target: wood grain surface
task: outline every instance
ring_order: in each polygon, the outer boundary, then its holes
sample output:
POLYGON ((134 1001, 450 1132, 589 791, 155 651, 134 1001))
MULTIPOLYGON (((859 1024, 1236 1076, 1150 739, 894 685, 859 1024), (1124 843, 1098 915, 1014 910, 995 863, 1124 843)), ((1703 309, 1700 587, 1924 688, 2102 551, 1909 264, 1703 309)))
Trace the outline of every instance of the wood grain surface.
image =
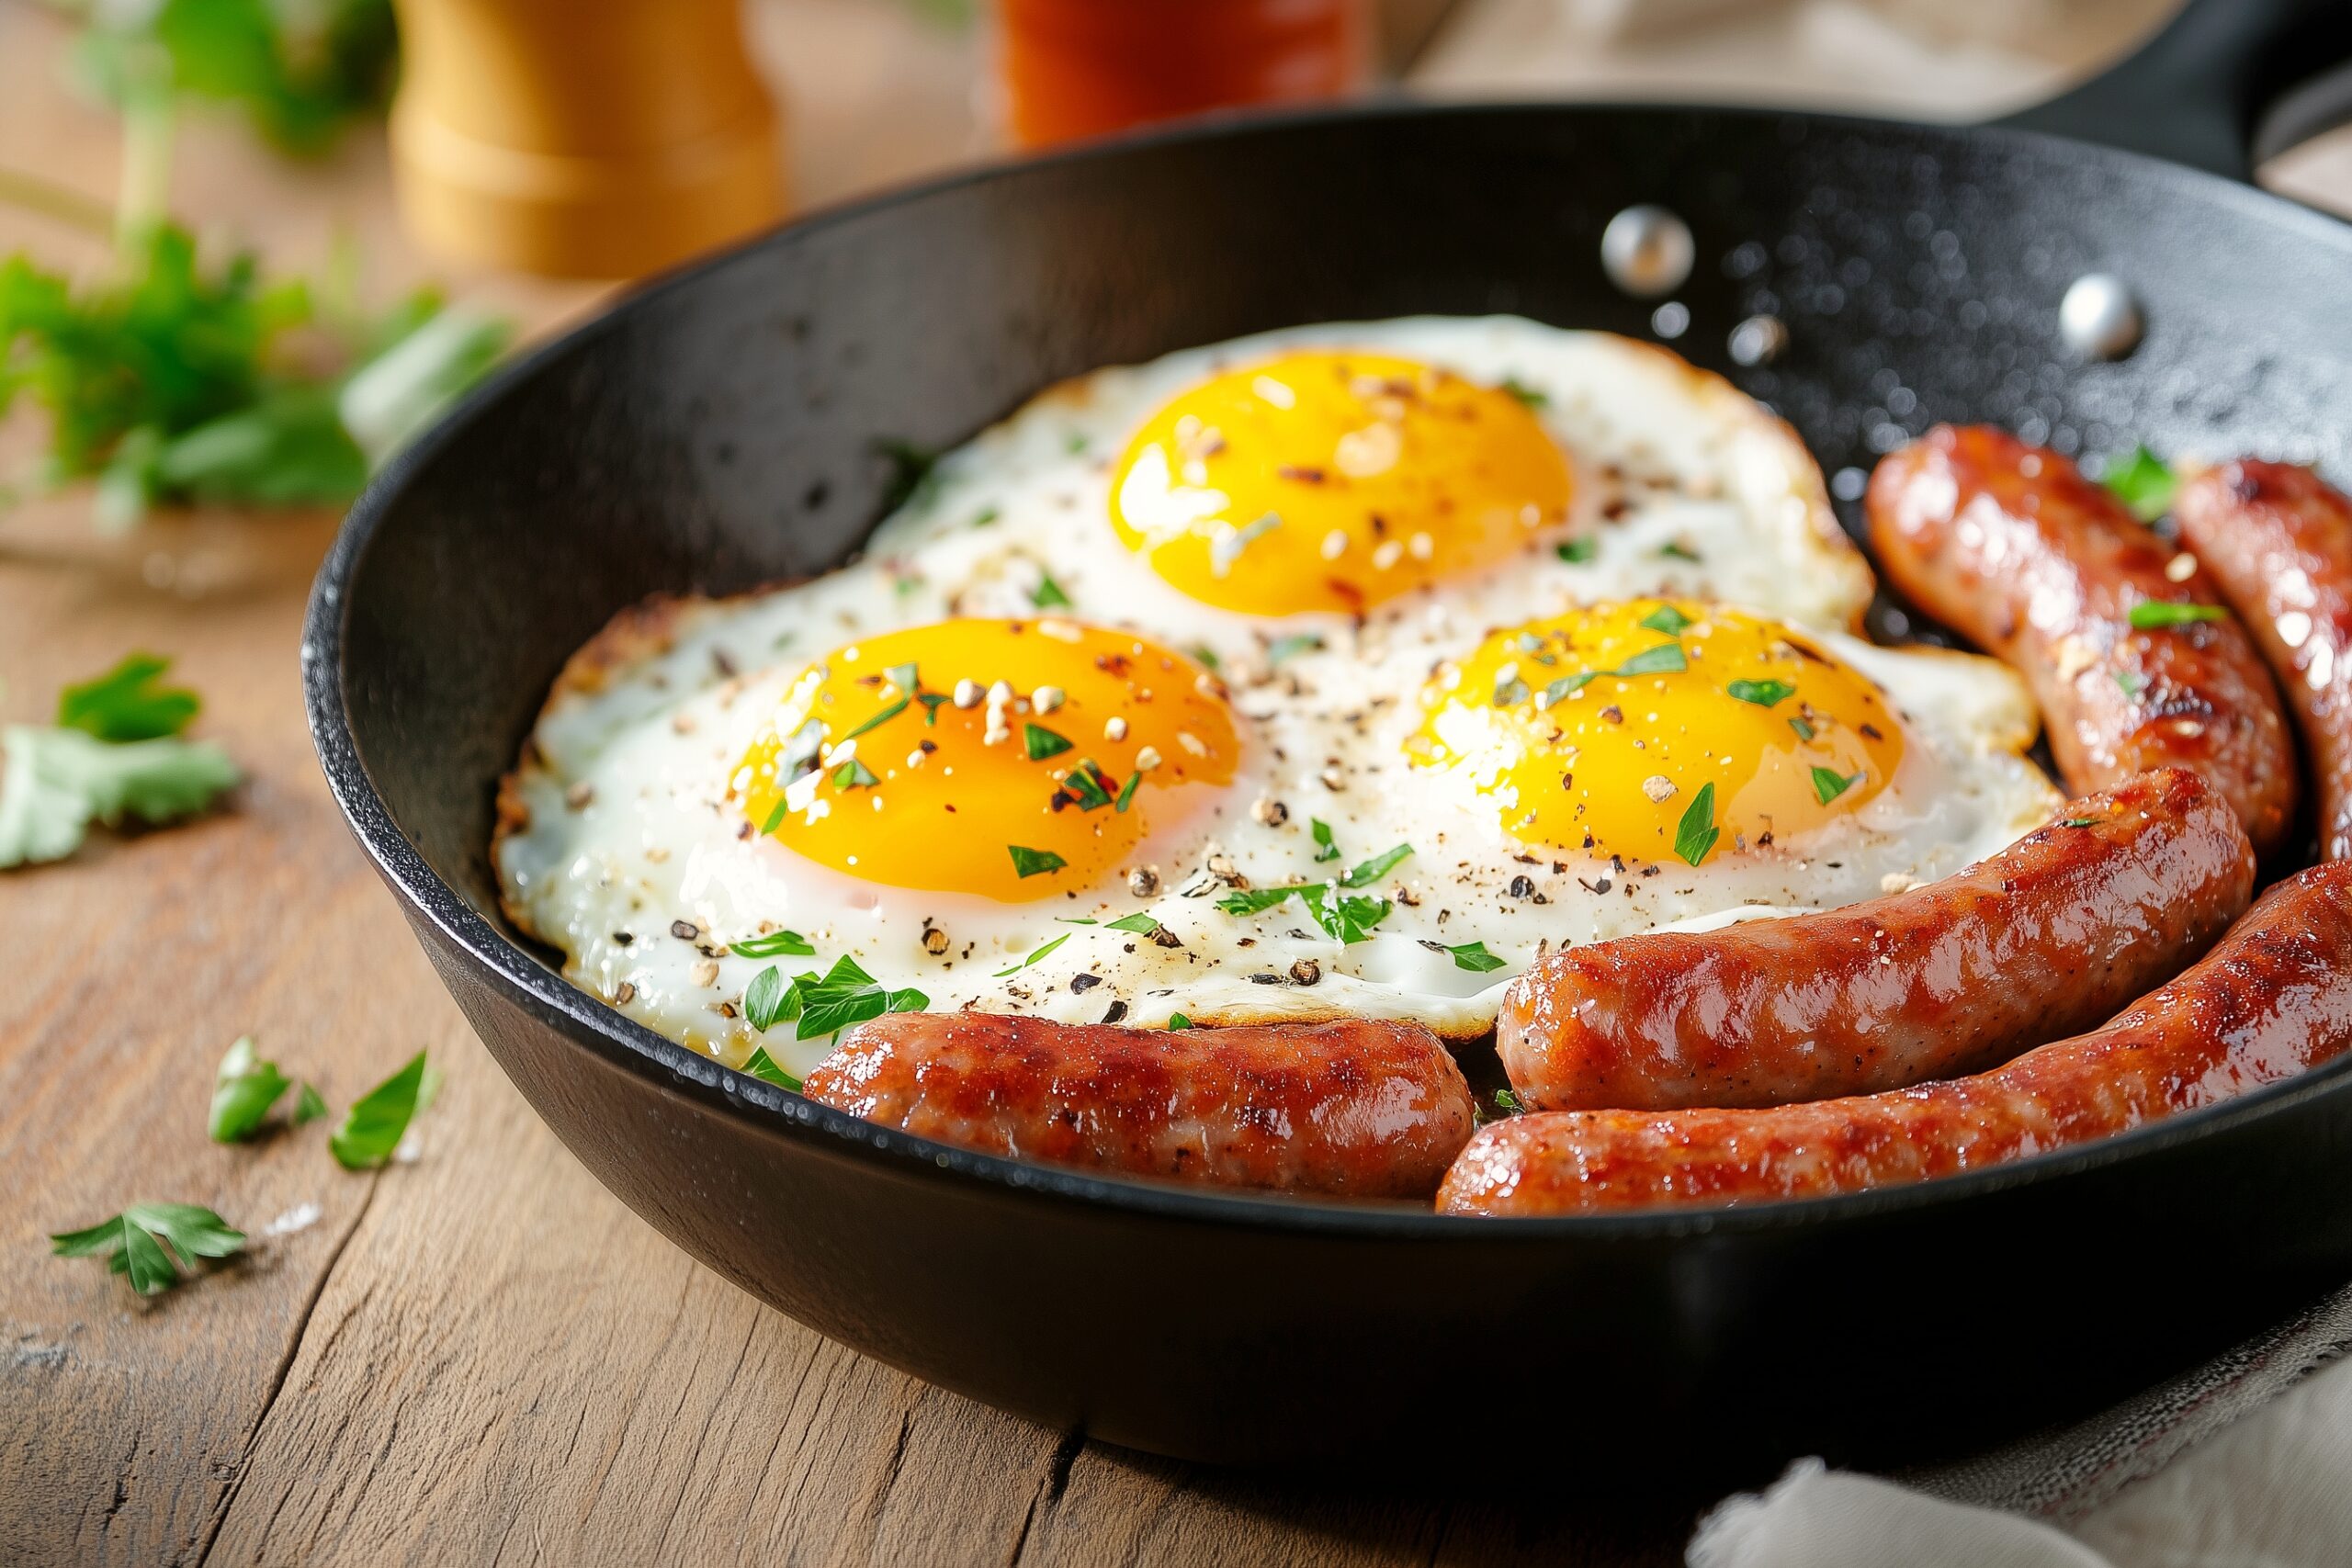
MULTIPOLYGON (((119 540, 95 535, 82 497, 0 511, 0 719, 43 720, 59 688, 139 648, 167 654, 208 702, 196 733, 222 742, 250 776, 226 812, 174 830, 96 838, 70 863, 0 877, 0 1562, 28 1564, 777 1562, 820 1563, 1445 1563, 1679 1561, 1688 1503, 1609 1511, 1537 1499, 1223 1475, 1090 1445, 928 1387, 819 1337, 693 1263, 599 1188, 543 1128, 465 1028, 331 804, 306 738, 297 674, 300 608, 334 524, 326 517, 169 517, 119 540), (423 1046, 447 1073, 409 1162, 354 1176, 327 1157, 324 1122, 224 1148, 205 1136, 209 1082, 223 1048, 242 1032, 340 1108, 423 1046), (248 1257, 149 1303, 91 1261, 51 1258, 45 1236, 150 1199, 207 1203, 257 1237, 248 1257), (271 1240, 265 1229, 315 1204, 315 1221, 271 1240)), ((927 104, 961 58, 890 10, 809 0, 762 10, 757 32, 771 51, 831 27, 840 70, 792 76, 805 197, 898 175, 957 154, 969 111, 890 118, 898 140, 854 137, 861 93, 910 81, 927 104)), ((184 131, 175 201, 296 267, 315 265, 337 223, 359 237, 382 295, 423 275, 390 220, 379 140, 363 135, 321 167, 277 164, 231 128, 199 122, 184 131)), ((60 21, 39 8, 0 3, 0 158, 104 197, 113 184, 114 123, 59 85, 60 21)), ((594 307, 594 291, 464 277, 457 286, 543 332, 594 307)), ((28 219, 0 218, 0 248, 94 265, 98 243, 28 219)), ((16 461, 33 432, 0 429, 0 457, 16 461)))

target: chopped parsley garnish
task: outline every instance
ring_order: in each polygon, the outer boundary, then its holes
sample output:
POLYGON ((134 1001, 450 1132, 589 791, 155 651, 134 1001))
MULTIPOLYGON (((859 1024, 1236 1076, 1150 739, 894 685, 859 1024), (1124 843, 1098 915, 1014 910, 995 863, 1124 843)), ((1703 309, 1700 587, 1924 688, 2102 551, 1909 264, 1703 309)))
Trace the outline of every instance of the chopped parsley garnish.
POLYGON ((2110 464, 2102 480, 2108 490, 2124 502, 2142 523, 2154 523, 2169 510, 2180 482, 2176 473, 2146 446, 2141 445, 2120 462, 2110 464))
POLYGON ((919 664, 910 661, 888 667, 885 671, 886 677, 896 689, 911 696, 921 689, 919 664))
POLYGON ((243 1141, 256 1133, 277 1100, 291 1084, 276 1064, 259 1057, 253 1036, 243 1036, 232 1044, 219 1066, 209 1108, 209 1133, 213 1141, 225 1144, 243 1141))
POLYGON ((137 1203, 85 1230, 51 1234, 54 1255, 70 1257, 106 1256, 110 1271, 126 1275, 133 1289, 142 1295, 153 1296, 179 1283, 179 1268, 194 1269, 197 1258, 223 1258, 242 1251, 246 1238, 211 1210, 196 1205, 176 1203, 137 1203))
POLYGON ((1121 787, 1114 805, 1114 811, 1124 814, 1128 808, 1139 786, 1142 775, 1139 769, 1132 772, 1121 787))
POLYGON ((1104 929, 1148 936, 1155 933, 1160 929, 1160 922, 1147 913, 1137 912, 1106 923, 1104 929))
POLYGON ((2144 678, 2134 671, 2120 671, 2115 672, 2114 678, 2117 685, 2128 698, 2137 699, 2144 688, 2144 678))
POLYGON ((1678 635, 1691 624, 1690 620, 1673 605, 1665 604, 1637 623, 1644 627, 1655 630, 1670 637, 1678 635))
POLYGON ((1720 836, 1720 829, 1713 821, 1714 786, 1711 781, 1700 788, 1679 823, 1675 845, 1676 852, 1693 867, 1699 865, 1714 846, 1720 836))
POLYGON ((1114 805, 1114 798, 1106 778, 1093 760, 1084 759, 1061 780, 1061 786, 1080 809, 1089 811, 1114 805))
POLYGON ((1018 877, 1024 879, 1033 875, 1058 871, 1067 865, 1065 859, 1054 852, 1029 848, 1017 845, 1007 845, 1008 850, 1018 877))
POLYGON ((1841 774, 1832 769, 1815 765, 1811 770, 1811 776, 1820 804, 1827 805, 1862 781, 1867 774, 1863 772, 1859 772, 1850 776, 1841 774))
POLYGON ((1661 558, 1697 563, 1701 558, 1698 554, 1678 542, 1669 541, 1659 547, 1656 554, 1661 558))
POLYGON ((1788 721, 1791 728, 1801 739, 1809 741, 1815 738, 1815 728, 1808 720, 1801 716, 1792 716, 1788 721))
POLYGON ((1171 1012, 1166 1027, 1170 1031, 1189 1030, 1194 1027, 1191 1020, 1182 1012, 1171 1012))
POLYGON ((1493 1097, 1495 1104, 1509 1114, 1515 1115, 1523 1113, 1525 1105, 1510 1088, 1503 1088, 1496 1090, 1493 1097))
POLYGON ((1221 672, 1221 661, 1216 652, 1204 643, 1193 647, 1189 651, 1193 659, 1213 673, 1221 672))
POLYGON ((976 528, 987 526, 998 521, 1001 514, 1000 509, 993 505, 983 509, 972 518, 969 526, 976 528))
POLYGON ((853 788, 871 787, 878 784, 878 778, 862 760, 853 758, 833 770, 831 781, 837 789, 845 790, 853 788))
POLYGON ((1646 674, 1685 671, 1688 668, 1687 658, 1681 646, 1678 642, 1660 645, 1636 654, 1615 671, 1607 672, 1621 678, 1646 674))
POLYGON ((924 1010, 930 1004, 924 994, 910 987, 893 991, 881 987, 850 957, 843 954, 822 977, 812 972, 796 977, 792 988, 798 1008, 796 1035, 801 1040, 828 1036, 889 1012, 924 1010))
POLYGON ((1548 394, 1522 382, 1514 376, 1508 376, 1498 384, 1499 389, 1531 410, 1540 410, 1549 405, 1548 394))
POLYGON ((763 835, 773 835, 781 826, 788 814, 788 804, 786 798, 779 797, 765 821, 762 830, 763 835))
POLYGON ((916 700, 925 707, 925 724, 927 728, 936 726, 938 708, 951 700, 948 694, 924 692, 916 694, 916 700))
POLYGON ((1577 693, 1606 672, 1588 671, 1572 676, 1564 677, 1548 683, 1544 692, 1544 705, 1547 707, 1554 705, 1577 693))
POLYGON ((1032 722, 1023 724, 1023 744, 1028 761, 1041 761, 1072 750, 1072 741, 1058 733, 1032 722))
POLYGON ((241 780, 239 770, 217 746, 169 737, 112 744, 77 728, 12 726, 0 732, 0 750, 8 765, 0 781, 0 868, 62 860, 78 849, 93 821, 115 828, 131 817, 156 826, 201 812, 241 780))
POLYGON ((1303 633, 1289 635, 1276 638, 1268 645, 1267 657, 1269 664, 1277 666, 1295 656, 1321 649, 1325 640, 1319 634, 1303 633))
POLYGON ((1481 940, 1444 949, 1452 957, 1456 966, 1463 970, 1480 973, 1488 972, 1505 966, 1506 960, 1490 953, 1481 940))
POLYGON ((2061 825, 2070 829, 2087 829, 2097 825, 2098 819, 2094 818, 2072 818, 2064 819, 2061 825))
POLYGON ((1341 896, 1331 884, 1308 884, 1295 889, 1310 916, 1326 934, 1346 945, 1369 940, 1374 929, 1392 911, 1390 899, 1341 896))
POLYGON ((200 710, 201 701, 192 690, 161 687, 158 682, 170 667, 170 660, 144 653, 131 653, 107 672, 89 681, 65 687, 60 694, 55 723, 60 727, 82 730, 103 741, 124 743, 178 735, 200 710))
POLYGON ((1071 607, 1072 602, 1062 588, 1050 575, 1041 572, 1038 583, 1031 592, 1030 597, 1034 606, 1042 609, 1071 607))
POLYGON ((1399 844, 1388 851, 1358 863, 1343 877, 1341 885, 1350 888, 1360 888, 1375 881, 1414 852, 1410 844, 1399 844))
POLYGON ((1728 694, 1736 699, 1769 708, 1793 694, 1795 688, 1792 683, 1775 679, 1767 679, 1760 681, 1738 680, 1729 682, 1725 688, 1728 694))
POLYGON ((1329 824, 1320 819, 1310 818, 1310 829, 1314 840, 1319 847, 1314 859, 1318 863, 1339 859, 1340 852, 1336 844, 1333 830, 1329 824))
POLYGON ((1286 902, 1298 889, 1298 884, 1277 887, 1255 888, 1229 893, 1218 899, 1216 906, 1222 912, 1236 916, 1248 916, 1278 907, 1286 902))
POLYGON ((843 739, 854 739, 870 731, 901 713, 910 705, 910 697, 902 697, 885 707, 850 731, 843 739))
POLYGON ((887 514, 921 502, 927 502, 937 489, 936 465, 939 455, 902 440, 886 438, 874 441, 872 448, 890 465, 891 471, 884 488, 882 511, 887 514))
POLYGON ((771 965, 763 969, 746 989, 743 999, 743 1014, 754 1029, 764 1032, 777 1023, 797 1016, 797 991, 785 981, 778 967, 771 965))
POLYGON ((741 1070, 773 1085, 796 1092, 803 1090, 803 1080, 786 1071, 774 1059, 763 1046, 756 1046, 741 1070))
POLYGON ((2132 605, 2128 614, 2128 623, 2133 629, 2159 629, 2194 623, 2223 620, 2229 613, 2221 605, 2145 600, 2132 605))
POLYGON ((729 950, 734 955, 748 958, 813 955, 816 950, 800 933, 786 929, 731 942, 729 950))
POLYGON ((1068 941, 1069 933, 1062 933, 1031 951, 1024 958, 1006 968, 997 972, 993 977, 1006 977, 1036 964, 1068 941))
POLYGON ((1074 433, 1066 437, 1066 451, 1070 455, 1078 455, 1084 452, 1089 445, 1089 438, 1085 434, 1074 433))
POLYGON ((330 1153, 347 1169, 359 1170, 380 1167, 390 1158, 420 1105, 425 1084, 426 1054, 421 1051, 396 1073, 349 1107, 341 1127, 329 1139, 330 1153))
POLYGON ((1589 564, 1597 558, 1599 547, 1598 540, 1590 537, 1578 537, 1563 542, 1556 547, 1555 553, 1562 561, 1576 565, 1589 564))
POLYGON ((291 1114, 292 1123, 299 1127, 326 1115, 329 1109, 323 1099, 313 1086, 306 1081, 300 1086, 294 1109, 291 1114))

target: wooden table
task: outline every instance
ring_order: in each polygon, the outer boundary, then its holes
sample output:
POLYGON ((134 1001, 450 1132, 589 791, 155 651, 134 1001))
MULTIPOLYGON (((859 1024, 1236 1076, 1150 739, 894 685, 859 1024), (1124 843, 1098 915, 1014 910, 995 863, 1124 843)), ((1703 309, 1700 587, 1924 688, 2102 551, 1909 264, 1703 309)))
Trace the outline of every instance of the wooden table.
MULTIPOLYGON (((0 1561, 30 1563, 777 1561, 820 1562, 1679 1562, 1690 1499, 1577 1506, 1520 1490, 1460 1493, 1230 1476, 1110 1450, 969 1404, 824 1341, 699 1268, 613 1200, 558 1145, 470 1036, 332 807, 305 736, 296 666, 300 613, 332 519, 194 515, 101 539, 78 496, 0 513, 0 718, 41 720, 58 687, 141 647, 168 653, 209 702, 198 731, 223 743, 251 775, 231 810, 181 829, 95 841, 69 864, 0 875, 0 951, 17 955, 0 1026, 0 1561), (412 1162, 351 1176, 327 1158, 321 1124, 228 1149, 205 1137, 210 1078, 227 1043, 243 1032, 341 1106, 423 1046, 447 1073, 412 1162), (224 1270, 146 1303, 93 1263, 49 1258, 45 1236, 146 1199, 205 1202, 261 1238, 281 1216, 317 1215, 224 1270)), ((759 41, 788 85, 803 198, 816 200, 974 151, 962 48, 857 0, 797 0, 759 12, 759 41), (876 118, 871 105, 888 92, 917 107, 876 118)), ((184 135, 175 204, 258 243, 282 265, 313 265, 335 222, 359 236, 382 295, 422 273, 390 222, 379 139, 362 135, 322 167, 288 168, 219 125, 184 135)), ((59 22, 22 5, 0 7, 0 157, 100 195, 112 188, 115 125, 58 87, 59 22)), ((594 288, 459 277, 459 288, 542 332, 594 308, 594 288)), ((95 246, 61 229, 0 217, 0 249, 96 260, 95 246)), ((1469 1361, 1508 1384, 1509 1347, 1484 1347, 1469 1361)))

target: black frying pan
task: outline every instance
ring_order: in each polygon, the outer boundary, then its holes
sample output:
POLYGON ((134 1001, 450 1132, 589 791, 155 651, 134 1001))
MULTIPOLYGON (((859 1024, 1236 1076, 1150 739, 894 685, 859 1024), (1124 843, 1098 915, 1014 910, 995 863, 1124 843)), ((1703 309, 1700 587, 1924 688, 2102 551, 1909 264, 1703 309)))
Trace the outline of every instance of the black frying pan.
MULTIPOLYGON (((543 1116, 605 1183, 698 1258, 806 1324, 918 1375, 1040 1420, 1160 1452, 1226 1461, 1539 1460, 1560 1476, 1749 1465, 1806 1450, 1874 1461, 1973 1442, 2119 1393, 2352 1272, 2352 1060, 2242 1101, 2089 1148, 1917 1188, 1730 1212, 1483 1223, 1107 1181, 967 1154, 867 1126, 690 1054, 572 989, 495 911, 490 800, 560 660, 618 608, 655 588, 731 590, 839 563, 875 522, 891 477, 876 441, 954 445, 1059 377, 1292 322, 1495 310, 1647 336, 1654 312, 1602 276, 1599 233, 1629 203, 1660 203, 1687 218, 1700 243, 1679 349, 1787 412, 1833 474, 1936 420, 1998 420, 2065 447, 2294 454, 2352 470, 2352 230, 2216 174, 2007 129, 1937 130, 1790 113, 1548 106, 1381 109, 1197 128, 981 173, 808 220, 653 287, 514 370, 390 468, 357 504, 317 584, 304 648, 313 731, 331 784, 468 1018, 543 1116), (2147 318, 2146 341, 2121 363, 2088 363, 2061 345, 2056 308, 2071 279, 2098 268, 2127 278, 2147 318), (1791 346, 1775 364, 1733 366, 1725 334, 1758 310, 1786 321, 1791 346)), ((2289 121, 2256 119, 2300 68, 2352 57, 2352 10, 2336 0, 2206 0, 2116 78, 2041 111, 2047 123, 2140 135, 2209 167, 2243 174, 2250 137, 2311 130, 2339 106, 2317 88, 2287 99, 2289 121)))

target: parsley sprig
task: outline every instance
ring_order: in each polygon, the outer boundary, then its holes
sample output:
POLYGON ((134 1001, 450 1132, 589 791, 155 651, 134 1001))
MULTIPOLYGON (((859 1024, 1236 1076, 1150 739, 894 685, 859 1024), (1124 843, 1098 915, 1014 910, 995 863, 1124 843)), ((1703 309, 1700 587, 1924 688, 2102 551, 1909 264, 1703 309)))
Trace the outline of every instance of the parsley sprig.
POLYGON ((193 1269, 197 1258, 220 1259, 242 1252, 246 1237, 210 1209, 186 1203, 137 1203, 87 1229, 51 1235, 55 1256, 106 1256, 110 1271, 127 1276, 133 1289, 142 1295, 154 1296, 180 1282, 180 1269, 193 1269))
POLYGON ((796 1021, 796 1039, 821 1038, 889 1012, 924 1010, 930 1000, 922 992, 910 987, 893 990, 881 986, 851 957, 842 954, 826 973, 804 972, 787 983, 774 965, 763 970, 746 990, 744 1010, 747 1020, 762 1032, 784 1021, 796 1021))

